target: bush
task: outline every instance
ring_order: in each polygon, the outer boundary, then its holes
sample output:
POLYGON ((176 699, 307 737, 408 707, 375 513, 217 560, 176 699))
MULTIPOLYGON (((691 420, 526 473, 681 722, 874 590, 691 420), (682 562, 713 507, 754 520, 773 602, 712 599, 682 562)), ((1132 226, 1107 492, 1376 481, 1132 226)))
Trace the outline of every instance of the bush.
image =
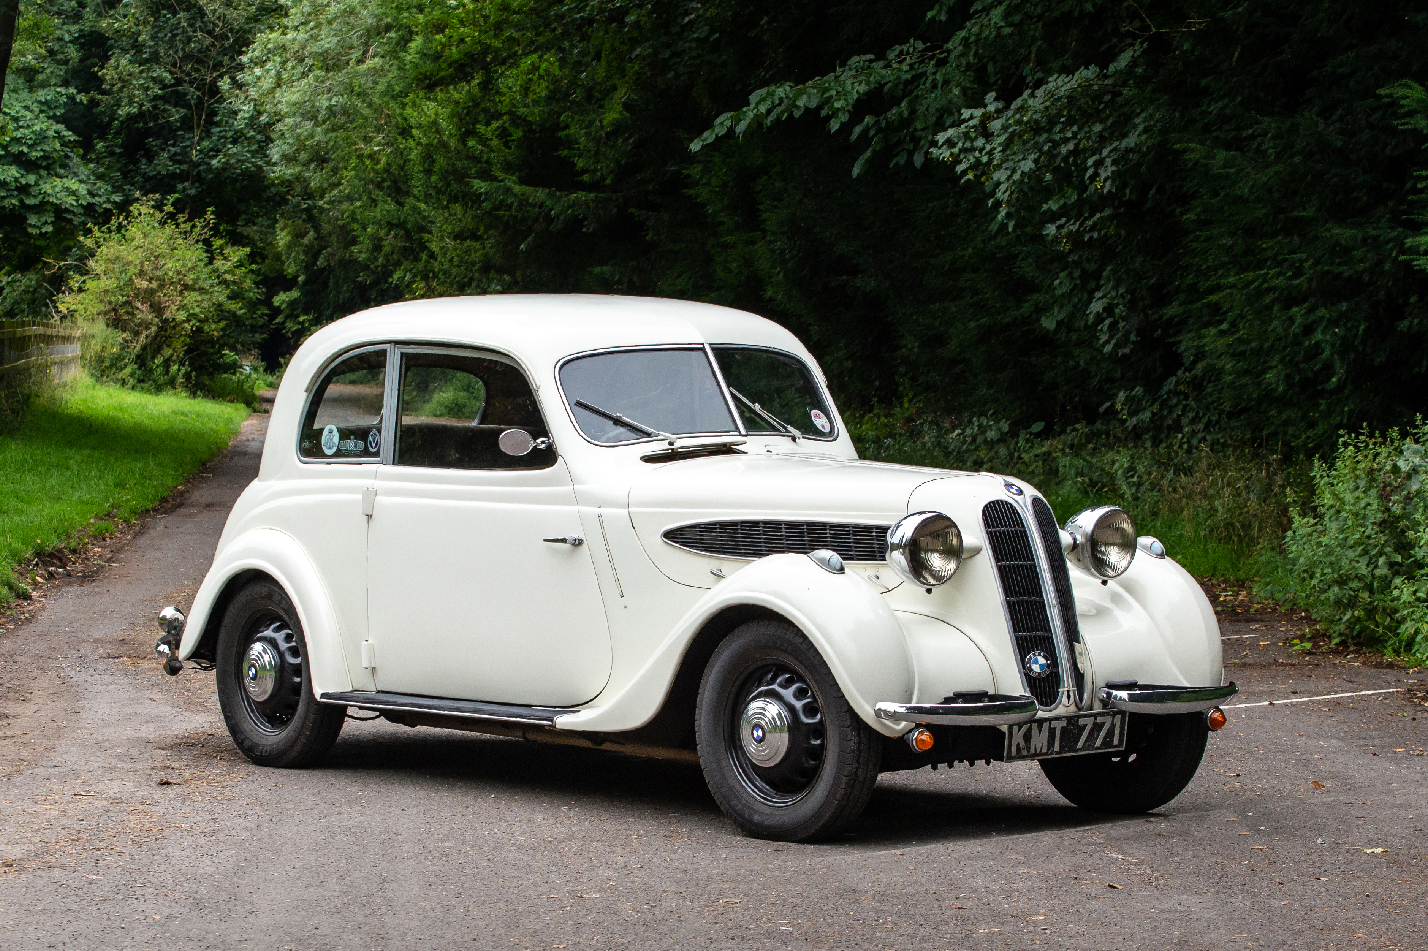
POLYGON ((1428 468, 1428 425, 1422 418, 1405 434, 1395 429, 1382 436, 1365 432, 1343 436, 1332 462, 1314 464, 1312 505, 1293 512, 1293 523, 1285 542, 1285 577, 1276 593, 1310 612, 1335 643, 1347 643, 1396 655, 1428 656, 1428 468))
POLYGON ((58 302, 60 310, 90 324, 102 323, 119 336, 95 339, 86 361, 98 379, 156 391, 171 389, 202 390, 210 379, 239 370, 237 353, 247 348, 259 297, 247 249, 232 246, 217 235, 212 214, 193 221, 152 199, 144 199, 107 226, 92 228, 82 241, 88 260, 58 302))

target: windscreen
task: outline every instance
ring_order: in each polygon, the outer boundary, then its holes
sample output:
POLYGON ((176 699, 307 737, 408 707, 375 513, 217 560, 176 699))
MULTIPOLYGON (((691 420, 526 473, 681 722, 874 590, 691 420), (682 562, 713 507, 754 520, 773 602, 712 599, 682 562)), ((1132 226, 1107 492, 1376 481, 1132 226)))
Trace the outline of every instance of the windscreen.
POLYGON ((833 417, 806 365, 793 355, 771 350, 717 345, 714 352, 724 379, 730 389, 744 426, 750 434, 786 432, 784 425, 794 428, 801 435, 817 439, 835 439, 833 417))
POLYGON ((651 430, 676 435, 737 432, 733 418, 703 348, 614 351, 576 358, 565 363, 560 370, 560 383, 580 430, 594 442, 609 444, 649 438, 648 433, 608 418, 617 415, 651 430))

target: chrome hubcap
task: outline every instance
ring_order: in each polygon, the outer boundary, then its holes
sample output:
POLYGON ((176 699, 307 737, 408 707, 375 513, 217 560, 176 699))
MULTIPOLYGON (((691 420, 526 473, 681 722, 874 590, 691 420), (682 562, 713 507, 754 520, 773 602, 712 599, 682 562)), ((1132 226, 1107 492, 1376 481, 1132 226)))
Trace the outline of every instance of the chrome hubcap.
POLYGON ((263 702, 272 696, 276 688, 280 660, 276 651, 270 644, 264 641, 254 641, 247 650, 243 663, 243 685, 247 693, 254 701, 263 702))
POLYGON ((771 699, 760 698, 752 701, 747 705, 742 715, 740 725, 740 738, 744 751, 755 764, 764 767, 773 766, 782 760, 787 752, 789 744, 789 715, 782 705, 771 699))

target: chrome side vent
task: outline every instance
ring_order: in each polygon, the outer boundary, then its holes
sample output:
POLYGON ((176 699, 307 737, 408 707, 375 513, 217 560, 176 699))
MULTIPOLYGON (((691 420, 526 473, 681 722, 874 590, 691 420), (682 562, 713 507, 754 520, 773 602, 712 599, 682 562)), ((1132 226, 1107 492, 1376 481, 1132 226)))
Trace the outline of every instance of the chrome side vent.
POLYGON ((983 509, 983 522, 988 545, 1000 583, 1001 591, 1023 679, 1029 692, 1043 709, 1057 705, 1063 683, 1063 670, 1050 617, 1032 538, 1020 510, 1009 501, 998 499, 986 504, 983 509))
POLYGON ((788 553, 805 554, 822 549, 833 550, 846 562, 880 562, 886 559, 888 524, 875 524, 772 520, 717 520, 683 525, 666 530, 661 537, 671 545, 697 553, 734 559, 753 560, 772 554, 788 553))

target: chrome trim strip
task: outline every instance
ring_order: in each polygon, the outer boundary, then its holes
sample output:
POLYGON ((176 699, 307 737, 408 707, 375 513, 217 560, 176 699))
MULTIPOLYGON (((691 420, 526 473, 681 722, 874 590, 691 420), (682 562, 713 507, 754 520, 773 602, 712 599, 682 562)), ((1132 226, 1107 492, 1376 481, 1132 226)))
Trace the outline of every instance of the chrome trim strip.
POLYGON ((1223 686, 1190 687, 1146 684, 1122 687, 1101 687, 1098 697, 1106 706, 1131 712, 1162 715, 1209 711, 1239 692, 1237 685, 1232 682, 1223 686))
POLYGON ((714 372, 717 380, 740 435, 747 436, 748 432, 743 422, 717 359, 710 344, 706 341, 703 345, 714 372))
POLYGON ((487 721, 552 726, 556 716, 572 711, 554 708, 523 708, 519 706, 382 693, 369 694, 357 691, 323 693, 318 699, 321 703, 355 707, 376 712, 403 712, 438 715, 487 721), (510 712, 502 709, 509 706, 510 712))
POLYGON ((988 695, 990 699, 963 703, 941 704, 901 704, 881 701, 875 705, 875 714, 879 719, 938 725, 983 725, 988 726, 1011 725, 1028 722, 1036 718, 1039 710, 1036 699, 1031 696, 988 695))

